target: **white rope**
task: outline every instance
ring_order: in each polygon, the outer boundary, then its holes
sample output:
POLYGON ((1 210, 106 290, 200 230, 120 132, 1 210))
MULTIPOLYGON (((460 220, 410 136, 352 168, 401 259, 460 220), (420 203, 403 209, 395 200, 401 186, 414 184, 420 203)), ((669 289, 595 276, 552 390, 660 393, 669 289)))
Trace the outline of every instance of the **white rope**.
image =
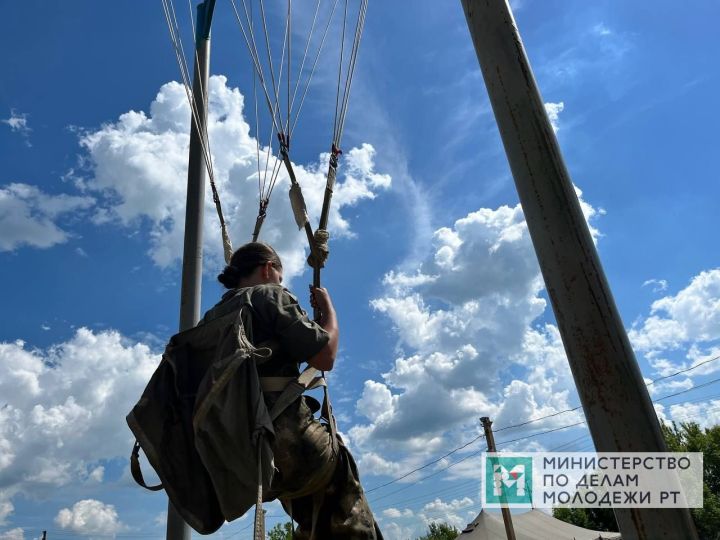
MULTIPOLYGON (((310 73, 306 82, 305 86, 292 128, 290 131, 290 136, 294 131, 299 119, 302 108, 309 89, 312 78, 316 70, 320 55, 323 49, 330 26, 339 1, 340 0, 335 0, 322 37, 321 42, 316 53, 315 58, 310 73)), ((294 95, 292 103, 293 102, 294 105, 295 97, 294 95)), ((298 86, 299 84, 299 78, 298 80, 298 86)))
MULTIPOLYGON (((255 42, 253 26, 249 27, 250 38, 243 24, 242 19, 236 5, 235 0, 231 0, 231 4, 237 21, 242 33, 247 47, 253 61, 254 67, 264 93, 266 103, 270 112, 275 129, 278 130, 278 125, 282 125, 277 120, 265 79, 264 75, 264 71, 260 62, 255 42)), ((245 0, 242 0, 247 19, 250 20, 245 0)))
MULTIPOLYGON (((189 72, 176 14, 172 0, 162 0, 163 9, 181 74, 183 84, 190 107, 192 117, 198 132, 200 145, 209 179, 214 203, 220 224, 224 255, 225 261, 229 262, 232 252, 232 244, 227 229, 215 180, 214 171, 209 144, 206 122, 201 120, 194 94, 194 90, 191 86, 189 72)), ((190 18, 193 31, 193 47, 196 71, 200 69, 197 51, 195 28, 191 4, 190 7, 190 18)), ((198 77, 199 84, 200 98, 205 105, 207 113, 208 95, 207 90, 204 86, 202 77, 198 77)))

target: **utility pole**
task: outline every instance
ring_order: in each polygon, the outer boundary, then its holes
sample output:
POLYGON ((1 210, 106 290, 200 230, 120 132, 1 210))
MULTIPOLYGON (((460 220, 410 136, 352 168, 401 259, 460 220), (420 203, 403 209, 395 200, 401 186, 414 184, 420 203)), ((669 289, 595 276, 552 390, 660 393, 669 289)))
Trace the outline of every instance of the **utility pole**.
MULTIPOLYGON (((512 520, 510 509, 504 504, 501 508, 502 515, 506 532, 507 540, 516 540, 512 520)), ((489 417, 480 417, 483 426, 488 447, 488 451, 493 453, 496 452, 494 437, 491 426, 492 422, 489 417)), ((501 501, 506 500, 502 496, 501 501)))
MULTIPOLYGON (((193 98, 196 115, 191 114, 191 129, 189 153, 185 227, 179 327, 180 331, 194 327, 199 320, 200 310, 202 270, 202 239, 206 169, 203 145, 207 148, 207 103, 209 74, 210 30, 215 0, 206 0, 197 5, 197 15, 194 58, 193 98)), ((167 540, 190 540, 191 535, 190 529, 169 500, 166 536, 167 540)))
MULTIPOLYGON (((529 64, 525 50, 507 0, 461 0, 480 65, 532 240, 587 421, 596 449, 601 452, 667 452, 656 415, 605 275, 529 64)), ((631 508, 614 510, 623 540, 697 540, 697 534, 688 509, 631 508)))

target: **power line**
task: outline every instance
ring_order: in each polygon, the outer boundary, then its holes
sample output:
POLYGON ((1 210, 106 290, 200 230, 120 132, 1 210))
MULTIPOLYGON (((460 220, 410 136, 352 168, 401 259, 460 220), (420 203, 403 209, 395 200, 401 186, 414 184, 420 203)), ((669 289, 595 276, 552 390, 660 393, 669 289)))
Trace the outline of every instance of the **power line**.
MULTIPOLYGON (((424 469, 461 450, 481 439, 485 435, 479 435, 470 441, 425 464, 410 471, 385 483, 367 490, 366 494, 395 483, 409 476, 414 473, 424 469)), ((581 406, 576 407, 556 412, 520 423, 494 430, 494 433, 524 426, 549 418, 561 415, 562 414, 579 410, 581 406)), ((650 386, 656 382, 690 371, 716 360, 720 359, 720 355, 687 368, 666 376, 660 377, 649 382, 646 386, 650 386)), ((701 388, 719 382, 720 378, 718 378, 669 395, 664 396, 652 401, 657 402, 701 388)), ((514 439, 510 441, 504 441, 499 444, 507 444, 528 438, 582 424, 584 421, 553 429, 552 430, 514 439)), ((441 472, 446 469, 442 469, 438 472, 441 472)))
POLYGON ((475 438, 461 446, 443 455, 438 458, 410 471, 409 472, 386 483, 365 491, 368 493, 380 489, 385 486, 403 479, 412 474, 426 468, 463 449, 481 439, 485 437, 483 433, 475 438))
MULTIPOLYGON (((481 451, 474 452, 447 466, 440 469, 435 472, 410 483, 403 487, 390 493, 375 498, 374 501, 376 501, 408 488, 427 479, 437 475, 447 470, 472 457, 474 457, 484 452, 486 450, 479 450, 481 451)), ((552 429, 515 439, 500 442, 497 446, 509 444, 513 442, 543 435, 586 423, 583 421, 572 424, 552 429)), ((376 490, 380 488, 372 488, 376 490)))

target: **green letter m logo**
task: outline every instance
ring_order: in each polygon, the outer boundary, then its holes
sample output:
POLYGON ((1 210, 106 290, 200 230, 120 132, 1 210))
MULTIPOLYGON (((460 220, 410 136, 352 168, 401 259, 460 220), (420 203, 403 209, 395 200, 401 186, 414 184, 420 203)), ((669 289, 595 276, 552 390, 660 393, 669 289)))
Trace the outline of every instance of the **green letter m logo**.
POLYGON ((531 504, 532 492, 532 457, 506 457, 486 455, 485 472, 485 495, 487 504, 531 504))

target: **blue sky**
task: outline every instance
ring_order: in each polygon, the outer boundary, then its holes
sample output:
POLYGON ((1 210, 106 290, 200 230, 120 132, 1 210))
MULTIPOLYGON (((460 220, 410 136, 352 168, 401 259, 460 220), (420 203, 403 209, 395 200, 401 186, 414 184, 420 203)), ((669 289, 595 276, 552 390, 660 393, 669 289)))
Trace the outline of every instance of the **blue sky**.
MULTIPOLYGON (((3 76, 0 82, 0 298, 0 539, 35 538, 43 528, 58 537, 163 537, 165 495, 144 493, 127 478, 127 458, 132 442, 123 417, 139 396, 177 322, 189 111, 159 2, 27 2, 4 3, 6 27, 0 39, 3 76)), ((542 283, 459 1, 417 0, 409 10, 395 3, 371 1, 347 121, 331 230, 331 258, 324 279, 336 302, 342 330, 342 353, 330 382, 340 426, 356 457, 366 489, 372 489, 467 442, 479 435, 478 417, 489 415, 499 428, 574 407, 579 403, 542 283)), ((648 381, 711 360, 720 354, 720 273, 716 218, 720 188, 716 178, 718 108, 714 106, 720 74, 716 68, 720 39, 712 26, 720 11, 714 3, 697 1, 680 10, 670 1, 611 2, 514 1, 516 19, 573 180, 580 190, 610 285, 648 381)), ((218 181, 235 245, 249 237, 257 206, 252 71, 229 2, 219 1, 213 25, 210 137, 218 181)), ((412 538, 439 517, 461 527, 478 513, 479 442, 413 476, 368 494, 388 538, 412 538)), ((331 61, 322 63, 304 108, 291 152, 315 223, 319 207, 334 103, 331 61)), ((293 227, 283 176, 274 195, 264 233, 282 252, 290 284, 303 297, 309 274, 302 269, 304 239, 293 227)), ((717 384, 661 401, 662 418, 716 423, 720 414, 717 384)), ((204 309, 222 293, 214 277, 221 268, 220 236, 213 208, 206 207, 204 309)), ((580 426, 515 442, 505 449, 592 449, 586 427, 580 426)), ((720 362, 713 361, 650 387, 654 399, 715 379, 720 362)), ((566 413, 496 437, 498 443, 579 422, 578 413, 566 413)), ((225 526, 215 537, 249 538, 246 519, 225 526)), ((269 524, 282 520, 280 507, 271 506, 269 524)), ((175 3, 187 31, 187 4, 175 3)))

